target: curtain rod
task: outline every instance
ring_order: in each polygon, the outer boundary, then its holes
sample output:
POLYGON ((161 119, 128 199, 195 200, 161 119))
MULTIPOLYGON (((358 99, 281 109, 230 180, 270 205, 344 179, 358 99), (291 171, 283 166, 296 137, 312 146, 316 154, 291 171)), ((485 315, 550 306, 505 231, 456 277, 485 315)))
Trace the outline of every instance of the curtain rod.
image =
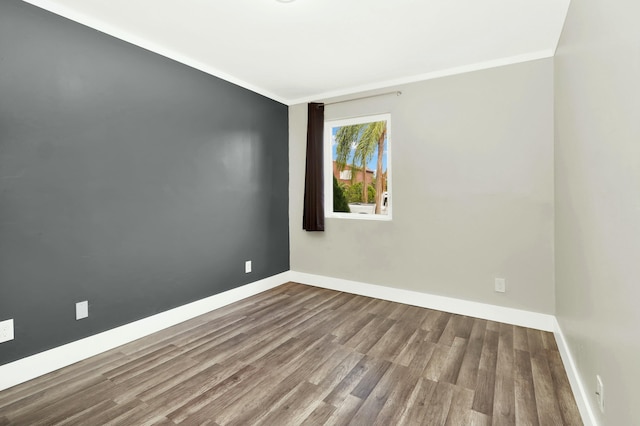
POLYGON ((393 92, 389 92, 378 94, 372 95, 356 98, 338 101, 329 103, 325 103, 324 106, 331 105, 360 100, 377 97, 386 96, 394 94, 397 96, 403 95, 401 91, 391 91, 393 92))

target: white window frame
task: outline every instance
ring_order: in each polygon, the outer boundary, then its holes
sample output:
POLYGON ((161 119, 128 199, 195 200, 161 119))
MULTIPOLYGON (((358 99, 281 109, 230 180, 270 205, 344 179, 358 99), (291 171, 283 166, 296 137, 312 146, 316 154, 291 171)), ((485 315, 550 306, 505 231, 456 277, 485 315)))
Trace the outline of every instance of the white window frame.
POLYGON ((391 158, 392 150, 391 114, 388 113, 325 121, 324 128, 324 190, 325 218, 332 218, 383 221, 391 221, 393 204, 392 200, 393 196, 392 187, 392 162, 391 158), (366 214, 335 212, 333 210, 333 163, 332 140, 332 128, 358 124, 374 122, 377 121, 386 121, 387 125, 387 183, 388 201, 387 214, 366 214))

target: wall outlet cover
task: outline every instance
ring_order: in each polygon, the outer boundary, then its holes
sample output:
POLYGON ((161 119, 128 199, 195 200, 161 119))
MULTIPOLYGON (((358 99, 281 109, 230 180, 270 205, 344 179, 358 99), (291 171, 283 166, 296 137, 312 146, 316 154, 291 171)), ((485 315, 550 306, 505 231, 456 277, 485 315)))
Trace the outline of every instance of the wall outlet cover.
POLYGON ((82 301, 84 302, 80 302, 76 303, 76 320, 78 320, 83 319, 88 317, 88 301, 82 301))
POLYGON ((6 342, 14 339, 14 322, 13 318, 8 320, 2 321, 0 323, 0 343, 6 342))
POLYGON ((604 401, 604 388, 602 380, 600 376, 596 374, 596 394, 599 408, 603 414, 605 410, 604 401))
POLYGON ((506 292, 506 280, 503 278, 495 278, 495 291, 503 293, 506 292))
POLYGON ((245 273, 249 273, 252 272, 252 260, 251 262, 250 260, 245 262, 245 273))

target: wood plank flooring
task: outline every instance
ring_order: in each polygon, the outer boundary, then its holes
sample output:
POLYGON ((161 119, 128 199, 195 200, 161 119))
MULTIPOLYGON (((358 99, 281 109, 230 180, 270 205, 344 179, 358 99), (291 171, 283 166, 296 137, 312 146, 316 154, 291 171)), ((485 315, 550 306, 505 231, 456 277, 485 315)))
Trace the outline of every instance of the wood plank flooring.
POLYGON ((34 380, 0 392, 0 425, 300 425, 582 425, 553 334, 545 332, 292 283, 288 283, 34 380))

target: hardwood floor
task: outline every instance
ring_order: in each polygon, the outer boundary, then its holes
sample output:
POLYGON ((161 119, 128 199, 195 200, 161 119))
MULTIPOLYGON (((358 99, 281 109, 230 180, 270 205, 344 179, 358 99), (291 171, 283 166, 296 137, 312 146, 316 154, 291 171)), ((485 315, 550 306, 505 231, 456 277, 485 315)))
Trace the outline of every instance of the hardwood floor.
POLYGON ((382 425, 581 425, 580 416, 553 335, 545 332, 292 283, 288 283, 34 380, 0 392, 0 425, 228 425, 316 425, 327 424, 382 425))

